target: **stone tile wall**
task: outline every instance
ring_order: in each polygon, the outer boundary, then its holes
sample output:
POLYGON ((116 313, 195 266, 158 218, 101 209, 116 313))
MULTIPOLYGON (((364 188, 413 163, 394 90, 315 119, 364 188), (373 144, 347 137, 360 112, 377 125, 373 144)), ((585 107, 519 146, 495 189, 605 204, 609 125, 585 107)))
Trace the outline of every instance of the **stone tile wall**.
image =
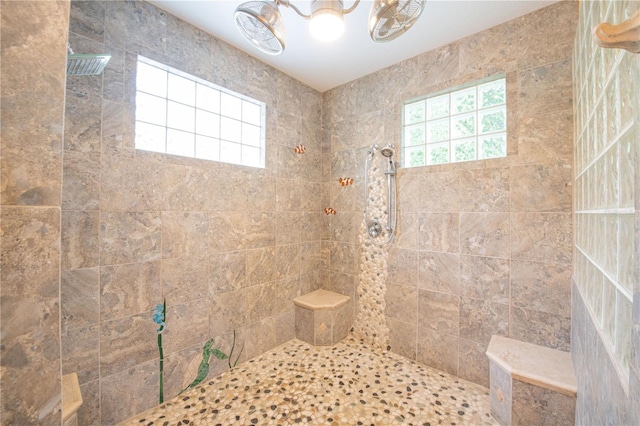
POLYGON ((580 17, 574 51, 574 65, 576 190, 574 196, 576 233, 572 301, 572 353, 578 385, 576 424, 640 424, 640 288, 638 280, 640 269, 639 237, 640 165, 638 158, 640 142, 640 98, 637 85, 640 80, 640 56, 620 49, 602 49, 592 41, 593 27, 603 22, 618 24, 633 15, 640 7, 635 1, 585 1, 580 3, 580 17))
POLYGON ((2 231, 0 293, 1 330, 0 365, 0 423, 56 425, 61 423, 60 402, 61 395, 59 309, 60 267, 60 207, 65 74, 69 8, 68 2, 60 1, 40 2, 17 2, 3 1, 1 7, 2 72, 1 77, 1 177, 0 224, 2 231))
MULTIPOLYGON (((244 345, 243 359, 251 358, 294 337, 294 297, 321 285, 321 240, 328 238, 328 221, 322 212, 323 162, 320 140, 321 95, 308 87, 145 2, 100 1, 72 2, 69 42, 76 53, 108 53, 113 56, 102 76, 70 77, 67 84, 62 205, 62 372, 78 371, 85 403, 80 412, 80 424, 113 424, 158 403, 158 353, 151 309, 167 298, 167 331, 163 334, 165 397, 170 398, 195 378, 187 367, 195 357, 200 362, 203 343, 212 337, 225 353, 230 350, 234 329, 239 337, 236 352, 244 345), (134 150, 135 76, 137 53, 267 103, 267 151, 265 170, 134 150), (302 142, 307 148, 303 155, 295 154, 293 148, 302 142)), ((227 367, 225 362, 215 361, 210 374, 215 375, 227 367)))
POLYGON ((389 251, 386 299, 386 318, 392 350, 409 358, 488 386, 489 364, 484 353, 492 333, 568 351, 570 342, 570 280, 572 265, 572 66, 571 55, 578 13, 576 2, 562 2, 426 53, 324 93, 323 98, 324 150, 332 160, 329 181, 330 203, 338 212, 331 219, 329 277, 324 288, 352 295, 358 282, 359 243, 356 234, 364 206, 363 179, 365 153, 372 144, 401 143, 401 109, 403 101, 501 73, 506 75, 508 95, 508 158, 399 170, 398 181, 399 224, 397 237, 389 251), (353 186, 341 187, 337 179, 347 176, 355 178, 353 186))

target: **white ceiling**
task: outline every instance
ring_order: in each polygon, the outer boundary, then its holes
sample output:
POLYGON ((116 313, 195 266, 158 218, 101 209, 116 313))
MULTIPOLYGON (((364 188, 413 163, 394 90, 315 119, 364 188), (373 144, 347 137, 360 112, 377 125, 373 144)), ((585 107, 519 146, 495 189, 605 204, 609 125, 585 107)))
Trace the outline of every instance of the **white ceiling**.
MULTIPOLYGON (((266 63, 322 92, 435 48, 531 12, 554 3, 559 0, 428 0, 423 13, 417 23, 406 33, 393 41, 385 43, 375 43, 370 39, 367 27, 368 15, 373 1, 363 0, 352 13, 345 16, 346 31, 339 40, 329 43, 322 43, 312 38, 308 30, 308 23, 289 8, 281 6, 280 10, 286 29, 286 46, 282 55, 274 56, 263 53, 252 46, 240 33, 235 26, 233 16, 235 8, 245 1, 217 0, 147 0, 151 3, 219 38, 266 63)), ((296 5, 303 13, 309 13, 310 0, 292 0, 292 4, 296 5)), ((345 9, 352 5, 353 1, 345 0, 345 9)))

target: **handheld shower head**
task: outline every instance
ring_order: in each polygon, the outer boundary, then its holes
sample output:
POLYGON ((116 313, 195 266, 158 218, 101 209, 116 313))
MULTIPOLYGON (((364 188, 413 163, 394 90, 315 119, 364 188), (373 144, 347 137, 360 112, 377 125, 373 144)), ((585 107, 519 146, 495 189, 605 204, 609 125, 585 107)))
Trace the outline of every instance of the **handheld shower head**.
POLYGON ((393 156, 395 151, 393 145, 389 143, 390 144, 385 145, 380 151, 383 156, 389 158, 393 156))

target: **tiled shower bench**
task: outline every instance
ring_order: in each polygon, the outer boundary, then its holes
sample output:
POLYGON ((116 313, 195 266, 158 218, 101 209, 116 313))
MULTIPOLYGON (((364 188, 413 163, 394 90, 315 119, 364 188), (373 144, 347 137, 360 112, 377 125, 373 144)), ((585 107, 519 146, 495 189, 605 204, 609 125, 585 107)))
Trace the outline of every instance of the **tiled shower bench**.
POLYGON ((314 346, 331 346, 343 339, 348 333, 351 326, 353 314, 349 296, 344 295, 321 289, 295 298, 295 337, 314 346))
POLYGON ((492 416, 502 425, 574 425, 577 387, 570 353, 544 347, 529 343, 494 335, 491 339, 486 353, 490 361, 490 406, 492 416))

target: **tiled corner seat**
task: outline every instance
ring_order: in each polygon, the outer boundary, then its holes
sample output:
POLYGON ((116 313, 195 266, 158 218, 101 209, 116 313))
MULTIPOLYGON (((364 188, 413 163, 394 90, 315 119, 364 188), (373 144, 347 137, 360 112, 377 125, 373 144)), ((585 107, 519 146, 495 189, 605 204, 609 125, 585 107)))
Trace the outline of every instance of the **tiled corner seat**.
POLYGON ((525 342, 493 335, 486 352, 490 362, 490 404, 492 416, 502 425, 574 425, 577 387, 570 353, 552 349, 525 342))
POLYGON ((348 334, 352 321, 352 305, 348 296, 321 289, 295 298, 295 334, 297 338, 313 345, 322 346, 331 346, 343 339, 348 334))

